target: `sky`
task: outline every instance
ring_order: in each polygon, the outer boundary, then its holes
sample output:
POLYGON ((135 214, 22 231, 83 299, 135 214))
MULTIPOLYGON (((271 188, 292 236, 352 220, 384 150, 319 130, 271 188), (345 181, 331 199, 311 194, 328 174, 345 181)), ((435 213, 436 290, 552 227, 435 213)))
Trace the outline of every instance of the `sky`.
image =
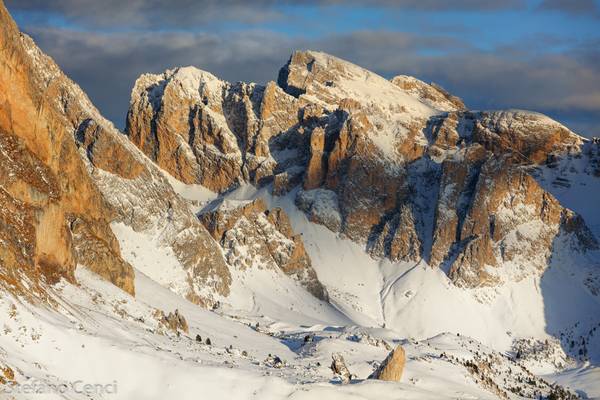
POLYGON ((355 63, 388 78, 401 74, 411 75, 428 82, 436 82, 465 101, 470 109, 495 109, 518 108, 546 113, 584 136, 600 136, 600 0, 303 0, 17 0, 5 0, 6 5, 22 30, 30 35, 87 93, 100 110, 120 128, 124 127, 131 89, 138 76, 144 73, 159 73, 171 67, 193 65, 226 80, 265 83, 275 78, 294 50, 309 49, 323 51, 355 63))

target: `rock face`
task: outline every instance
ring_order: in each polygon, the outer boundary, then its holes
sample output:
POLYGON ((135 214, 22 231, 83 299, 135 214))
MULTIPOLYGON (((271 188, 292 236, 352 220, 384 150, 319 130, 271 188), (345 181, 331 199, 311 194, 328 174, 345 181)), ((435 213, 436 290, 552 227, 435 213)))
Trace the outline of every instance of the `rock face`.
POLYGON ((312 294, 319 299, 326 301, 328 297, 325 289, 318 280, 300 235, 294 234, 287 215, 280 207, 268 210, 264 201, 259 199, 255 201, 220 204, 216 209, 200 214, 200 219, 213 237, 221 244, 228 264, 239 270, 244 270, 250 268, 259 268, 278 269, 297 281, 312 294))
MULTIPOLYGON (((186 288, 178 288, 178 293, 193 302, 208 307, 213 306, 219 297, 228 295, 231 282, 231 277, 220 248, 194 214, 189 203, 176 194, 161 171, 137 152, 136 148, 121 135, 113 137, 122 142, 123 146, 130 147, 129 151, 143 166, 143 172, 134 179, 125 179, 116 174, 97 168, 90 161, 88 167, 91 175, 101 191, 106 201, 114 212, 114 222, 119 222, 130 227, 137 232, 144 232, 151 236, 158 236, 157 246, 170 248, 180 264, 186 276, 186 288)), ((105 135, 111 135, 111 131, 105 131, 105 135)))
POLYGON ((132 294, 134 290, 132 267, 122 259, 114 236, 108 224, 113 217, 112 210, 105 203, 98 189, 90 178, 77 150, 73 136, 87 112, 87 99, 72 82, 65 77, 51 60, 41 53, 30 38, 20 33, 4 6, 0 3, 0 201, 0 240, 2 244, 0 251, 0 280, 9 290, 29 294, 22 285, 24 281, 37 292, 41 293, 41 282, 53 283, 63 278, 74 282, 74 270, 78 264, 85 266, 132 294))
MULTIPOLYGON (((304 182, 306 192, 299 192, 297 202, 311 219, 366 245, 372 255, 388 257, 393 260, 416 261, 423 258, 433 266, 443 267, 456 284, 469 287, 496 284, 501 279, 518 279, 528 273, 540 273, 551 258, 555 238, 564 234, 565 224, 571 214, 529 176, 527 166, 543 163, 549 154, 578 151, 583 140, 559 124, 539 114, 518 111, 496 112, 467 112, 461 101, 439 88, 408 77, 397 77, 390 83, 367 71, 322 53, 306 52, 294 54, 279 74, 279 84, 302 103, 313 102, 330 111, 330 118, 321 122, 321 131, 328 132, 330 145, 322 145, 320 140, 311 140, 311 156, 304 182), (336 205, 327 209, 339 211, 340 223, 330 223, 331 218, 319 218, 314 206, 306 197, 322 181, 320 190, 327 190, 336 205), (519 265, 533 265, 536 271, 518 272, 519 265)), ((574 248, 592 250, 598 248, 595 239, 580 247, 578 238, 572 238, 574 248)), ((581 226, 580 236, 587 236, 587 227, 581 226)))
POLYGON ((535 168, 562 154, 582 152, 584 140, 553 120, 539 114, 519 110, 469 112, 462 101, 436 85, 399 75, 390 81, 364 69, 322 52, 295 52, 279 73, 277 84, 271 82, 264 86, 227 83, 194 68, 184 68, 140 77, 133 91, 128 121, 128 136, 141 150, 180 180, 202 184, 220 192, 245 181, 259 186, 273 182, 273 192, 280 196, 300 185, 295 202, 311 220, 363 245, 375 257, 387 257, 394 261, 416 262, 422 259, 446 271, 455 284, 468 287, 491 285, 542 272, 557 249, 553 242, 566 240, 581 255, 598 248, 597 242, 584 223, 569 231, 574 215, 530 177, 535 168))
POLYGON ((398 75, 391 80, 392 83, 400 88, 420 101, 436 109, 444 111, 455 111, 466 110, 466 106, 460 98, 452 95, 435 83, 428 84, 420 80, 410 76, 402 75, 398 75))
POLYGON ((335 376, 340 378, 342 383, 346 384, 350 382, 353 376, 350 372, 345 363, 345 361, 342 355, 338 353, 334 353, 332 356, 332 363, 330 367, 335 376))
POLYGON ((262 85, 226 82, 193 67, 178 68, 161 74, 140 76, 132 92, 125 137, 101 116, 78 86, 65 77, 51 59, 44 55, 26 35, 21 35, 4 7, 0 6, 0 229, 0 278, 4 286, 24 293, 25 286, 38 288, 63 278, 73 281, 76 265, 84 266, 133 294, 133 269, 122 257, 110 224, 119 223, 157 238, 159 246, 170 248, 184 271, 186 283, 177 290, 193 302, 211 307, 230 293, 231 268, 271 268, 285 272, 322 300, 328 298, 315 273, 300 237, 292 231, 289 220, 281 209, 268 210, 261 202, 219 206, 197 217, 189 203, 176 193, 163 171, 185 183, 200 184, 221 194, 243 183, 272 187, 275 195, 295 194, 295 203, 314 222, 363 245, 372 256, 413 263, 422 260, 445 271, 455 284, 467 287, 489 286, 543 272, 551 259, 566 252, 583 256, 598 248, 598 242, 582 218, 564 207, 532 177, 538 168, 552 167, 561 157, 586 154, 592 176, 598 174, 598 141, 587 142, 556 122, 539 114, 522 111, 469 112, 461 101, 438 86, 400 75, 389 81, 365 69, 321 52, 295 52, 280 72, 277 81, 262 85))
POLYGON ((184 316, 176 309, 174 312, 170 312, 167 316, 163 311, 159 310, 155 310, 155 317, 157 318, 160 331, 161 330, 169 330, 178 334, 180 330, 181 331, 189 334, 189 328, 186 320, 184 316))
POLYGON ((133 269, 121 256, 118 243, 109 223, 120 222, 139 232, 153 234, 160 229, 159 245, 171 248, 187 276, 187 288, 180 288, 180 293, 195 303, 211 306, 217 297, 228 295, 231 277, 220 249, 193 213, 188 203, 175 193, 163 173, 108 121, 103 118, 79 87, 67 78, 50 58, 44 55, 28 37, 19 33, 4 6, 0 6, 0 89, 0 185, 0 219, 0 240, 9 244, 0 248, 0 278, 11 290, 20 290, 22 280, 34 288, 43 276, 47 282, 54 282, 62 277, 74 281, 74 269, 78 264, 90 269, 130 293, 134 293, 133 269))
POLYGON ((221 192, 243 181, 259 183, 272 180, 274 175, 280 171, 276 169, 279 158, 282 164, 293 163, 298 156, 285 151, 286 146, 292 145, 299 140, 295 131, 277 143, 272 142, 272 136, 286 131, 296 123, 298 116, 297 101, 272 83, 264 87, 253 84, 232 84, 220 80, 209 73, 189 67, 166 71, 160 75, 144 75, 137 80, 133 90, 127 121, 127 135, 145 154, 173 176, 186 183, 197 183, 217 192, 221 192))
POLYGON ((394 381, 399 382, 401 379, 406 360, 405 352, 402 346, 398 345, 396 349, 392 350, 381 364, 369 377, 371 379, 375 379, 387 381, 394 381))
POLYGON ((590 142, 586 150, 587 153, 590 160, 590 172, 595 176, 600 178, 600 138, 594 137, 590 142))

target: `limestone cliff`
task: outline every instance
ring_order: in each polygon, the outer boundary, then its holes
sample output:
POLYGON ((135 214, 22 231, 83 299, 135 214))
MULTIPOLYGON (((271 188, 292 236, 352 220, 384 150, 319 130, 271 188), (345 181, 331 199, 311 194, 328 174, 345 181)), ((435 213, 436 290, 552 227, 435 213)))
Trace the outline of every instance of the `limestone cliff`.
POLYGON ((49 284, 63 277, 74 282, 74 270, 78 264, 86 267, 130 293, 134 293, 134 270, 122 257, 110 223, 121 222, 140 232, 161 232, 159 244, 172 250, 188 277, 188 286, 181 294, 194 302, 209 306, 215 302, 214 297, 228 295, 231 278, 220 249, 192 212, 190 204, 175 193, 164 174, 102 116, 78 86, 66 77, 49 57, 43 54, 31 39, 20 33, 2 4, 0 8, 0 147, 0 177, 2 204, 1 210, 0 239, 7 244, 0 249, 0 278, 10 289, 23 291, 25 286, 37 286, 42 276, 49 284))
POLYGON ((140 77, 134 88, 128 118, 128 134, 131 140, 160 166, 184 182, 199 183, 220 192, 248 182, 258 186, 273 183, 273 194, 282 195, 301 184, 302 190, 297 191, 296 204, 307 213, 309 219, 362 244, 373 256, 415 262, 424 258, 431 266, 443 268, 456 284, 470 287, 495 284, 543 271, 555 251, 554 241, 565 238, 582 254, 599 246, 584 222, 577 225, 575 236, 565 232, 574 215, 530 177, 535 166, 542 166, 559 155, 582 153, 585 141, 560 124, 540 114, 518 110, 472 112, 457 98, 438 86, 400 75, 389 81, 365 69, 321 52, 294 52, 279 74, 277 81, 262 85, 223 82, 211 74, 188 67, 140 77), (579 238, 592 238, 583 245, 579 238))
POLYGON ((86 112, 86 99, 80 99, 74 84, 63 75, 52 61, 40 52, 29 37, 21 34, 4 6, 0 2, 0 194, 2 206, 0 210, 0 264, 2 284, 11 290, 23 293, 27 287, 34 287, 34 292, 43 293, 41 283, 53 283, 63 278, 74 282, 74 270, 78 264, 85 266, 129 292, 134 293, 133 268, 121 258, 119 248, 108 224, 114 216, 86 171, 85 165, 79 157, 73 134, 86 112))
POLYGON ((212 235, 222 246, 228 264, 240 270, 251 268, 263 268, 278 269, 297 281, 316 297, 322 300, 327 300, 327 293, 324 287, 320 283, 312 266, 310 258, 306 252, 301 236, 294 233, 287 215, 281 208, 267 209, 265 202, 260 199, 248 202, 220 204, 215 208, 200 215, 201 220, 212 235))

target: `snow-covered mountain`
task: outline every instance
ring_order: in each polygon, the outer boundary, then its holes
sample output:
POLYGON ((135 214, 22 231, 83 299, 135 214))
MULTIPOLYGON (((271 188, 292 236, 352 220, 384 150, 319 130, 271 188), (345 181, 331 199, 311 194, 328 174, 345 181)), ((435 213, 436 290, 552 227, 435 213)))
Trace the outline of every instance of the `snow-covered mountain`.
POLYGON ((0 2, 0 320, 0 393, 11 398, 38 398, 31 388, 51 398, 274 398, 512 398, 600 398, 600 225, 596 210, 600 186, 600 148, 597 140, 589 141, 543 115, 524 111, 473 111, 439 86, 401 75, 389 81, 358 66, 317 51, 294 52, 274 83, 230 83, 190 66, 154 75, 142 75, 133 88, 125 135, 103 118, 86 96, 14 23, 0 2), (397 344, 407 353, 400 383, 366 379, 397 344), (333 353, 342 354, 355 378, 344 386, 328 367, 333 353))

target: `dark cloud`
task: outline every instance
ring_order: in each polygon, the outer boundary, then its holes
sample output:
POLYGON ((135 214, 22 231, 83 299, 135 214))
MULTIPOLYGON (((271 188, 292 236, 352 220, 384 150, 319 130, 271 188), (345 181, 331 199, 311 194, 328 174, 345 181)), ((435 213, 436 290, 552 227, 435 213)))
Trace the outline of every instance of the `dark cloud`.
POLYGON ((36 14, 38 19, 49 19, 59 16, 70 22, 80 25, 91 25, 95 27, 140 28, 144 29, 201 27, 212 24, 216 21, 222 22, 233 21, 252 24, 285 18, 285 6, 352 6, 397 8, 426 11, 493 11, 507 9, 523 8, 526 4, 526 0, 456 0, 452 1, 440 0, 268 0, 128 0, 14 0, 6 0, 7 7, 12 11, 25 11, 36 14))
POLYGON ((123 127, 131 90, 138 76, 143 73, 158 73, 177 66, 192 65, 211 72, 223 79, 235 81, 239 80, 263 82, 275 78, 279 67, 284 63, 294 45, 287 40, 272 33, 258 31, 227 35, 223 37, 209 34, 175 33, 158 33, 98 34, 86 32, 79 32, 74 35, 72 31, 57 29, 33 29, 27 32, 34 37, 40 47, 54 58, 70 77, 79 83, 105 115, 119 126, 123 127))
POLYGON ((522 50, 517 42, 512 50, 483 52, 452 38, 389 32, 362 31, 316 39, 288 38, 266 31, 247 31, 222 35, 183 33, 125 33, 102 34, 55 29, 34 29, 29 31, 43 49, 53 56, 69 75, 81 85, 103 112, 119 126, 123 126, 131 89, 135 80, 141 73, 150 72, 156 73, 175 66, 194 65, 229 81, 253 81, 261 83, 276 79, 278 69, 284 64, 293 50, 309 48, 328 52, 353 62, 389 78, 397 74, 408 74, 439 83, 455 94, 462 96, 470 107, 479 109, 522 108, 544 112, 568 124, 587 135, 600 135, 600 128, 594 122, 600 121, 600 48, 596 42, 583 43, 566 52, 549 54, 527 48, 526 41, 522 50))
POLYGON ((7 7, 12 11, 26 11, 36 13, 42 13, 49 20, 57 15, 78 25, 91 25, 95 27, 138 28, 187 28, 216 21, 241 21, 251 23, 258 23, 281 16, 279 12, 273 9, 276 0, 255 0, 251 1, 235 0, 125 0, 55 0, 51 1, 41 0, 6 0, 7 7))
POLYGON ((597 0, 543 0, 539 7, 542 10, 565 12, 565 13, 585 15, 593 15, 597 16, 600 15, 600 6, 597 0))

